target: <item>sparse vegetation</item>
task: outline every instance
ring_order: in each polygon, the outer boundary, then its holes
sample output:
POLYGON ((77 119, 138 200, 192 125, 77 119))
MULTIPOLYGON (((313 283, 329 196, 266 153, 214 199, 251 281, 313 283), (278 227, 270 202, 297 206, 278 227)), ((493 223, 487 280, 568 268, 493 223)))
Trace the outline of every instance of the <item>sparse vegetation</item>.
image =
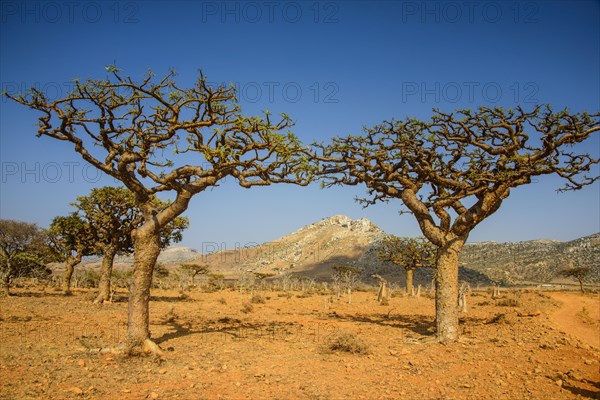
POLYGON ((334 273, 332 278, 337 291, 337 299, 339 300, 342 291, 346 291, 348 298, 348 303, 350 304, 352 300, 352 292, 360 281, 360 270, 349 266, 342 265, 338 265, 333 267, 334 273))
POLYGON ((248 302, 246 303, 244 303, 241 309, 241 312, 246 313, 250 313, 254 311, 254 308, 252 304, 248 302))
POLYGON ((495 303, 499 306, 508 307, 518 307, 520 306, 520 302, 517 299, 513 298, 502 298, 504 299, 500 299, 495 303))
POLYGON ((330 339, 327 345, 327 350, 334 352, 343 352, 360 355, 364 355, 369 354, 369 346, 359 337, 353 332, 345 331, 341 331, 334 334, 330 339))
POLYGON ((265 298, 261 295, 260 294, 256 294, 252 296, 250 300, 250 303, 255 304, 265 304, 266 302, 265 298))

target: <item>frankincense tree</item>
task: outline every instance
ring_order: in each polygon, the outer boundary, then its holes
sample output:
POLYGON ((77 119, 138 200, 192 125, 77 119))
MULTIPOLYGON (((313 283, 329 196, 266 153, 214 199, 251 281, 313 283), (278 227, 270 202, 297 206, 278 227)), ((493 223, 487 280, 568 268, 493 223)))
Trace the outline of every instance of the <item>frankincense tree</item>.
POLYGON ((44 265, 44 261, 52 261, 47 246, 47 234, 35 224, 14 220, 0 219, 0 275, 6 296, 10 296, 10 288, 13 278, 32 270, 47 270, 44 265))
POLYGON ((600 130, 600 114, 574 113, 564 110, 556 112, 549 106, 538 106, 529 112, 521 108, 509 109, 481 107, 478 111, 460 110, 453 113, 445 113, 437 110, 429 122, 412 119, 387 121, 365 130, 363 135, 334 138, 330 144, 315 144, 317 169, 324 178, 324 186, 365 184, 370 195, 361 201, 366 205, 397 198, 417 220, 423 235, 437 247, 436 266, 436 320, 438 337, 443 343, 458 339, 459 331, 457 306, 458 290, 458 260, 463 247, 471 231, 480 223, 498 210, 513 188, 532 183, 533 179, 543 175, 555 175, 564 179, 565 185, 561 190, 578 190, 597 181, 598 175, 590 172, 598 160, 586 152, 576 150, 574 145, 590 140, 593 134, 600 130))
POLYGON ((149 295, 154 267, 161 248, 161 230, 186 210, 192 197, 206 189, 215 187, 226 177, 234 178, 243 188, 281 183, 308 184, 312 173, 299 140, 288 130, 294 123, 285 113, 276 122, 268 111, 261 116, 244 115, 237 101, 235 87, 211 86, 201 73, 195 84, 187 88, 179 86, 172 71, 160 79, 150 72, 138 81, 123 75, 115 66, 109 66, 107 79, 75 81, 73 90, 64 98, 50 99, 42 92, 33 88, 24 95, 5 94, 8 98, 40 112, 38 135, 72 143, 76 152, 86 161, 117 180, 134 193, 135 201, 143 216, 143 222, 132 233, 135 264, 129 296, 127 347, 130 351, 145 350, 159 352, 158 346, 150 339, 149 322, 149 295), (155 204, 152 197, 159 193, 171 193, 173 201, 163 206, 155 204))
POLYGON ((426 238, 415 238, 399 237, 392 235, 387 235, 382 241, 377 253, 378 258, 383 261, 392 263, 405 269, 406 275, 406 291, 409 296, 414 296, 414 272, 417 268, 426 267, 432 267, 435 259, 435 247, 426 238))
POLYGON ((74 268, 81 262, 83 257, 95 254, 95 245, 96 247, 95 235, 89 224, 76 213, 72 213, 67 216, 58 216, 53 219, 48 230, 49 244, 57 259, 65 263, 65 273, 63 281, 63 291, 65 295, 71 294, 71 284, 74 268))
MULTIPOLYGON (((93 303, 102 303, 109 300, 111 292, 111 277, 115 256, 119 253, 133 253, 133 242, 130 234, 143 223, 143 216, 136 204, 134 193, 123 187, 115 187, 107 186, 99 188, 95 188, 86 196, 79 196, 72 205, 77 208, 79 214, 88 224, 95 237, 96 253, 103 255, 99 284, 99 293, 93 303)), ((176 217, 161 229, 160 248, 166 248, 173 242, 178 242, 182 240, 182 232, 190 225, 187 217, 176 217)), ((152 196, 157 208, 163 208, 168 205, 155 196, 152 196)))

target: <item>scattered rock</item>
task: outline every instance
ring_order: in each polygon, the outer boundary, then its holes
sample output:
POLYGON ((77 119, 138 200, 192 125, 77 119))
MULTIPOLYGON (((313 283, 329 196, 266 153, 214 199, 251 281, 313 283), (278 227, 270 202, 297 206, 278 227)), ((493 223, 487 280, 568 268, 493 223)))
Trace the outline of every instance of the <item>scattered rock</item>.
POLYGON ((81 388, 74 386, 67 389, 68 392, 79 396, 79 395, 83 395, 84 391, 81 388))
POLYGON ((85 360, 81 359, 79 359, 77 363, 80 367, 85 367, 86 363, 85 364, 85 360))

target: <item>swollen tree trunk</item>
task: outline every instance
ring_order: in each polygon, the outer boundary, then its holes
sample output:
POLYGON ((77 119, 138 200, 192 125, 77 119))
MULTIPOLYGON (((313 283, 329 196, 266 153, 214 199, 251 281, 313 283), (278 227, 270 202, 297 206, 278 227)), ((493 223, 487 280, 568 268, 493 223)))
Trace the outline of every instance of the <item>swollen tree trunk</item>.
POLYGON ((459 256, 466 239, 460 237, 449 240, 447 244, 438 249, 436 261, 436 314, 437 336, 442 343, 448 343, 456 341, 459 335, 459 326, 457 300, 458 300, 458 280, 459 256))
POLYGON ((408 296, 413 296, 414 294, 414 268, 407 268, 406 271, 406 291, 408 296))
POLYGON ((99 284, 99 293, 94 302, 96 304, 102 304, 102 303, 110 300, 111 286, 111 278, 114 260, 117 252, 117 246, 112 244, 105 247, 103 257, 101 269, 101 274, 99 284))
POLYGON ((130 288, 128 311, 127 348, 129 352, 145 351, 160 352, 160 348, 150 340, 149 319, 149 310, 150 290, 152 282, 153 271, 160 251, 160 229, 158 225, 154 220, 146 223, 132 233, 132 237, 134 241, 134 270, 130 288))
POLYGON ((82 257, 79 255, 75 256, 69 256, 66 261, 66 267, 64 279, 63 284, 63 291, 65 295, 71 295, 71 283, 74 270, 75 266, 81 262, 82 257))

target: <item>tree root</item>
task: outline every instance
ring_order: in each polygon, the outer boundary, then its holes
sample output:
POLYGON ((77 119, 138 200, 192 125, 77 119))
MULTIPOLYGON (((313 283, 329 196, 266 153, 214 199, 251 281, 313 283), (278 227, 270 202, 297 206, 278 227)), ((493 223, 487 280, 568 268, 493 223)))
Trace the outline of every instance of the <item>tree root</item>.
POLYGON ((159 345, 155 343, 155 342, 148 338, 142 342, 136 341, 128 341, 123 347, 125 353, 132 356, 136 355, 151 354, 158 356, 162 355, 163 352, 159 345))
POLYGON ((146 339, 143 343, 143 350, 144 352, 148 352, 157 355, 161 355, 164 353, 163 352, 159 345, 154 342, 150 339, 146 339))
POLYGON ((133 345, 131 344, 127 345, 123 343, 113 347, 109 347, 90 349, 90 352, 98 353, 103 354, 124 354, 131 355, 150 354, 154 355, 159 356, 163 354, 163 352, 159 345, 150 339, 145 339, 142 344, 133 345))
POLYGON ((102 305, 103 304, 107 304, 112 303, 109 300, 105 299, 105 297, 101 295, 100 294, 93 302, 93 304, 98 304, 102 305))

